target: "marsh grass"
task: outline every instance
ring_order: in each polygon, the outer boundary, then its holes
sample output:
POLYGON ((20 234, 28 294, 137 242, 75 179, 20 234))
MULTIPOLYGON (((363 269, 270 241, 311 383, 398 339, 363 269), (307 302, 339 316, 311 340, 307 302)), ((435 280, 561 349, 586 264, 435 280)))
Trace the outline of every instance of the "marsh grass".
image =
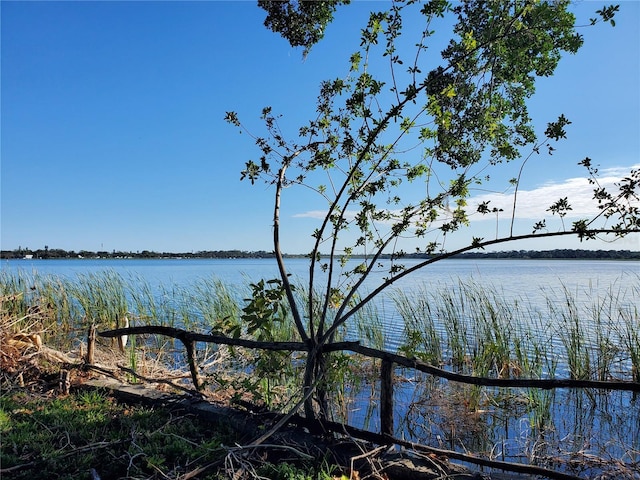
MULTIPOLYGON (((583 291, 570 291, 566 286, 534 292, 544 298, 533 304, 525 297, 508 296, 488 285, 465 279, 444 290, 427 286, 408 292, 396 292, 397 310, 404 323, 403 343, 399 349, 403 354, 436 362, 440 358, 444 367, 476 376, 538 378, 567 378, 597 380, 638 380, 638 350, 640 346, 640 325, 637 302, 640 287, 639 276, 631 275, 606 289, 590 286, 583 291)), ((471 450, 473 444, 488 455, 516 461, 526 458, 530 463, 603 478, 627 478, 640 457, 637 445, 640 422, 637 396, 629 392, 596 392, 589 390, 554 391, 531 388, 510 390, 508 396, 499 388, 455 387, 445 382, 426 382, 415 385, 416 397, 405 403, 406 418, 401 428, 412 437, 464 451, 471 450), (465 433, 455 436, 463 424, 465 433)))
POLYGON ((453 370, 478 376, 554 378, 559 371, 566 371, 570 378, 602 380, 621 379, 637 379, 640 344, 640 318, 636 300, 640 282, 633 276, 623 285, 615 285, 602 293, 592 289, 585 292, 572 292, 564 286, 557 291, 543 291, 545 308, 535 306, 525 298, 509 296, 491 286, 469 281, 461 281, 446 289, 434 289, 427 286, 417 287, 411 292, 395 292, 392 298, 405 327, 399 351, 436 364, 450 365, 453 370))
POLYGON ((112 270, 106 270, 99 273, 80 274, 76 282, 71 283, 72 294, 81 306, 84 314, 83 320, 107 328, 115 324, 128 313, 127 284, 123 277, 112 270))
POLYGON ((395 291, 392 297, 398 312, 404 322, 403 338, 406 342, 399 348, 406 356, 419 358, 438 366, 443 363, 442 341, 435 322, 435 316, 432 310, 432 302, 427 289, 423 285, 412 295, 402 290, 395 291))
MULTIPOLYGON (((636 299, 640 297, 640 275, 624 279, 606 291, 573 292, 566 288, 542 291, 545 301, 534 304, 525 297, 511 297, 489 285, 462 279, 448 289, 416 286, 409 291, 397 291, 391 296, 392 312, 381 311, 378 304, 367 305, 337 335, 335 340, 356 338, 376 348, 394 343, 389 337, 389 316, 398 315, 405 325, 398 348, 402 353, 467 374, 501 377, 610 379, 640 380, 640 317, 636 299)), ((104 328, 114 328, 126 314, 131 325, 153 324, 175 326, 203 332, 248 334, 242 315, 242 306, 250 291, 246 285, 230 286, 212 277, 184 287, 151 285, 139 277, 126 279, 110 271, 80 277, 74 281, 56 277, 0 272, 0 292, 5 330, 42 332, 44 342, 68 346, 83 339, 88 325, 94 322, 104 328)), ((626 421, 600 405, 608 398, 586 392, 581 400, 536 389, 517 390, 507 395, 498 389, 463 387, 452 389, 428 376, 413 376, 397 388, 405 403, 397 406, 407 412, 398 427, 420 442, 425 438, 464 449, 474 446, 490 452, 504 451, 500 445, 516 442, 520 447, 520 454, 538 462, 566 437, 578 438, 577 430, 589 428, 589 421, 597 421, 602 431, 608 429, 617 446, 591 441, 605 453, 613 450, 638 462, 637 433, 622 431, 626 421), (585 418, 585 411, 598 412, 597 420, 585 418), (436 429, 439 421, 449 422, 447 431, 436 429), (408 400, 405 391, 422 392, 408 400), (569 420, 573 428, 561 424, 569 420)), ((239 397, 246 395, 273 408, 285 408, 295 402, 303 363, 301 356, 284 354, 267 355, 239 348, 234 350, 205 344, 199 346, 199 361, 205 380, 216 389, 229 388, 239 397)), ((370 365, 352 355, 337 353, 330 355, 332 377, 326 379, 336 419, 375 423, 377 364, 370 365)), ((147 372, 160 371, 162 365, 177 370, 186 366, 182 346, 160 336, 130 338, 124 360, 135 371, 147 372)), ((287 320, 271 324, 268 336, 275 340, 297 339, 293 323, 287 320)), ((618 412, 638 408, 631 395, 620 394, 618 412)), ((637 411, 631 422, 640 425, 637 411)), ((296 292, 306 299, 305 291, 296 292)))
POLYGON ((240 286, 231 286, 216 278, 212 277, 198 280, 194 285, 185 292, 186 302, 183 302, 190 312, 194 313, 196 318, 201 319, 205 325, 216 331, 228 331, 239 325, 241 312, 240 301, 246 294, 240 286))
POLYGON ((346 336, 355 338, 361 341, 368 346, 382 350, 386 348, 387 338, 385 331, 385 326, 383 320, 385 316, 384 312, 379 311, 384 306, 379 306, 371 302, 369 302, 355 314, 350 331, 346 336))
MULTIPOLYGON (((230 299, 227 291, 220 289, 208 292, 203 285, 199 288, 200 296, 194 296, 192 292, 175 287, 153 286, 140 277, 125 278, 111 269, 79 276, 73 280, 55 276, 32 274, 21 271, 14 273, 0 271, 0 293, 2 300, 2 331, 14 335, 26 332, 39 334, 45 345, 64 351, 80 348, 86 351, 82 345, 85 341, 89 327, 93 324, 99 331, 125 326, 125 317, 130 326, 153 324, 203 330, 205 323, 203 319, 205 311, 211 316, 225 308, 232 312, 239 310, 237 301, 230 299), (216 303, 217 294, 218 310, 209 311, 209 306, 216 303), (193 308, 198 306, 196 299, 200 302, 201 309, 193 308)), ((100 345, 114 354, 110 357, 103 355, 99 361, 113 363, 124 363, 131 369, 145 373, 157 371, 183 370, 185 363, 182 347, 164 336, 148 336, 128 337, 127 348, 117 357, 118 345, 114 342, 98 339, 100 345)), ((210 365, 223 353, 206 345, 201 345, 200 357, 204 364, 210 365)))
MULTIPOLYGON (((603 293, 585 292, 589 301, 585 302, 567 288, 544 292, 546 309, 535 307, 524 298, 511 298, 493 287, 470 280, 458 281, 452 288, 436 289, 429 286, 417 286, 410 291, 395 291, 391 296, 394 312, 401 317, 404 327, 399 350, 408 355, 469 374, 515 377, 553 378, 560 369, 576 379, 640 379, 640 314, 635 299, 640 296, 639 276, 630 276, 603 293)), ((248 334, 243 324, 241 306, 248 293, 247 285, 230 286, 216 278, 204 279, 184 287, 151 285, 141 278, 124 278, 115 272, 107 271, 81 276, 74 280, 33 274, 0 272, 0 290, 4 315, 13 318, 12 328, 16 331, 36 328, 51 342, 72 344, 72 337, 83 338, 89 325, 94 324, 101 329, 116 328, 126 315, 131 325, 149 324, 175 326, 197 331, 248 334)), ((389 312, 380 312, 378 304, 369 303, 343 328, 335 339, 356 338, 375 348, 384 348, 389 341, 386 332, 389 312)), ((131 340, 131 344, 172 355, 179 361, 179 346, 159 336, 131 340)), ((276 340, 298 339, 293 322, 285 320, 270 324, 269 338, 276 340)))
POLYGON ((640 274, 635 277, 635 282, 630 282, 630 291, 627 293, 629 298, 625 298, 621 295, 617 295, 615 299, 623 299, 610 306, 609 310, 611 317, 613 328, 620 345, 622 346, 620 355, 623 369, 625 364, 630 366, 632 380, 640 383, 640 313, 638 301, 640 298, 640 274))
POLYGON ((570 378, 580 380, 584 380, 589 379, 591 371, 591 355, 588 347, 587 334, 579 315, 575 298, 568 289, 563 287, 564 298, 559 301, 552 299, 547 299, 549 310, 552 316, 558 319, 559 323, 558 333, 565 348, 567 364, 570 378))

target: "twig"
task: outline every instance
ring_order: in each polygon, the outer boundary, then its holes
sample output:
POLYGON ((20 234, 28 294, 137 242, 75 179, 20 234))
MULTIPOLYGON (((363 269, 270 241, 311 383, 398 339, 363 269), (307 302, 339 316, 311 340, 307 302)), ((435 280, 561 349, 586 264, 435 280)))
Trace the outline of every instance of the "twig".
POLYGON ((262 443, 274 434, 291 419, 312 394, 314 392, 317 385, 322 379, 320 377, 308 390, 305 395, 301 398, 291 410, 290 412, 285 415, 268 431, 257 439, 252 442, 252 445, 258 445, 262 443))
POLYGON ((5 468, 0 469, 0 474, 5 474, 32 467, 36 465, 36 461, 34 461, 23 464, 15 465, 11 467, 5 468))
MULTIPOLYGON (((170 380, 149 378, 138 373, 133 370, 118 364, 118 369, 148 383, 160 383, 165 384, 192 395, 199 394, 193 390, 174 383, 170 380)), ((113 378, 117 379, 115 374, 116 370, 96 365, 87 365, 88 369, 97 371, 110 376, 113 378)), ((186 378, 184 377, 175 377, 178 378, 186 378)))
POLYGON ((269 449, 268 448, 288 450, 293 452, 299 456, 307 460, 315 460, 315 457, 309 454, 305 453, 294 447, 290 445, 268 444, 261 443, 259 444, 254 444, 238 446, 233 450, 240 451, 261 448, 269 449))
POLYGON ((353 472, 355 471, 354 465, 355 461, 360 460, 366 459, 373 472, 378 470, 373 464, 373 462, 370 457, 374 456, 387 449, 389 445, 383 445, 381 446, 369 451, 365 451, 360 455, 355 456, 350 458, 350 471, 353 472))
POLYGON ((197 468, 178 477, 178 480, 189 480, 214 467, 220 464, 220 460, 215 462, 212 462, 208 464, 197 468))
MULTIPOLYGON (((61 455, 55 455, 55 459, 59 460, 88 451, 107 447, 123 443, 122 439, 117 441, 109 442, 98 442, 81 447, 61 455)), ((33 467, 43 462, 43 460, 39 460, 6 468, 0 469, 0 474, 5 474, 33 467)))

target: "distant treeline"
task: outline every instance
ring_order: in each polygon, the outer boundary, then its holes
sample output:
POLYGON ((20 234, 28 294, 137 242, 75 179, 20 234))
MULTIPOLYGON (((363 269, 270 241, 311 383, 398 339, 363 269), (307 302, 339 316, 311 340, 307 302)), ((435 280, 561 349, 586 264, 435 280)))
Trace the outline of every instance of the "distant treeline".
POLYGON ((640 251, 618 250, 591 250, 569 249, 553 249, 555 250, 537 251, 527 250, 511 251, 489 252, 467 252, 455 258, 481 259, 483 258, 490 259, 605 259, 628 260, 640 260, 640 251))
POLYGON ((244 251, 236 250, 185 252, 181 253, 167 252, 158 252, 146 250, 138 251, 110 251, 96 251, 98 252, 84 250, 76 251, 69 251, 61 249, 52 249, 45 247, 45 249, 32 250, 27 248, 8 251, 4 250, 0 251, 0 258, 7 259, 22 259, 26 258, 41 259, 69 259, 73 258, 86 259, 118 259, 131 258, 142 259, 165 258, 273 258, 276 256, 272 252, 260 251, 244 251))
MULTIPOLYGON (((260 251, 220 250, 175 253, 171 252, 157 252, 145 250, 133 252, 113 251, 68 251, 61 249, 49 249, 46 245, 44 249, 33 250, 26 248, 21 248, 14 250, 0 250, 0 259, 68 259, 72 258, 85 259, 115 259, 134 258, 138 259, 179 258, 221 258, 225 259, 242 258, 275 258, 274 252, 260 251)), ((627 260, 640 260, 640 251, 618 250, 591 250, 569 249, 555 249, 542 251, 528 250, 489 252, 468 252, 454 257, 465 259, 604 259, 627 260)), ((403 258, 429 258, 424 254, 408 254, 403 258)), ((303 259, 306 255, 284 255, 291 258, 299 257, 303 259)))

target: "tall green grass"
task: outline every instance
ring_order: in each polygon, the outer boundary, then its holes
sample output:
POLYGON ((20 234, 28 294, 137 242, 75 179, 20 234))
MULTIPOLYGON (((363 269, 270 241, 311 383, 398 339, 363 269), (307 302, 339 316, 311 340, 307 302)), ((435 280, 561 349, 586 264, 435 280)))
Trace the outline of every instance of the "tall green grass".
POLYGON ((637 302, 640 286, 640 276, 631 276, 623 282, 601 291, 591 288, 583 292, 572 292, 566 287, 534 293, 544 295, 544 301, 534 304, 525 296, 509 297, 491 285, 481 284, 472 280, 460 281, 451 287, 433 288, 427 285, 415 287, 411 292, 397 291, 391 296, 404 325, 401 352, 437 364, 449 365, 454 370, 478 376, 554 378, 559 370, 566 371, 570 378, 602 380, 619 379, 638 379, 640 368, 640 318, 637 302))
POLYGON ((412 294, 402 290, 397 290, 392 296, 397 310, 404 322, 403 338, 405 342, 401 349, 407 356, 419 358, 433 364, 438 365, 443 362, 442 341, 439 331, 436 326, 436 316, 431 306, 436 306, 431 300, 428 290, 423 286, 412 294))
MULTIPOLYGON (((624 371, 629 364, 631 371, 631 379, 636 382, 640 382, 640 305, 638 301, 640 297, 640 273, 620 279, 620 286, 612 286, 603 307, 597 310, 607 328, 608 335, 601 342, 614 351, 609 355, 613 358, 607 360, 605 367, 617 368, 624 371), (616 359, 620 364, 616 366, 616 359)), ((603 371, 608 373, 609 369, 603 367, 603 371)))
MULTIPOLYGON (((526 297, 509 297, 495 287, 470 280, 460 280, 451 287, 435 289, 428 285, 418 286, 409 291, 396 291, 391 296, 395 310, 404 323, 401 351, 438 365, 447 364, 456 370, 476 375, 490 375, 506 377, 555 377, 559 368, 572 378, 605 380, 615 378, 639 380, 640 376, 640 315, 636 299, 640 297, 640 275, 630 275, 605 291, 572 292, 566 287, 543 291, 546 300, 533 305, 526 297)), ((1 271, 0 276, 3 315, 14 319, 13 329, 32 327, 35 322, 48 338, 60 341, 73 335, 82 336, 89 325, 94 324, 101 330, 121 326, 125 315, 133 326, 149 324, 175 326, 192 330, 226 333, 239 328, 242 335, 246 335, 242 320, 242 304, 250 293, 246 285, 228 285, 216 278, 202 279, 188 286, 152 285, 140 277, 125 278, 112 270, 78 276, 72 280, 57 276, 1 271)), ((383 348, 387 336, 377 304, 368 304, 337 337, 356 336, 372 346, 383 348)), ((292 321, 273 322, 269 336, 278 340, 289 340, 298 338, 292 321)))
POLYGON ((68 283, 68 288, 73 299, 78 303, 82 313, 81 326, 95 325, 99 328, 116 328, 122 326, 122 321, 128 312, 127 283, 121 276, 110 269, 102 272, 79 275, 77 281, 68 283))
MULTIPOLYGON (((605 291, 573 292, 565 288, 542 291, 546 301, 533 303, 525 296, 509 297, 493 286, 470 280, 460 280, 451 287, 437 288, 426 285, 392 293, 391 300, 404 325, 400 348, 403 353, 465 373, 480 376, 551 378, 560 373, 578 379, 640 379, 640 316, 636 299, 640 297, 640 275, 630 275, 605 291)), ((112 270, 78 276, 74 279, 23 272, 0 272, 3 317, 13 318, 11 328, 17 331, 39 329, 45 342, 71 345, 72 337, 83 339, 89 326, 95 324, 100 330, 121 326, 126 315, 131 325, 169 325, 204 332, 247 335, 242 309, 251 292, 247 285, 228 285, 213 277, 184 286, 150 284, 140 277, 124 277, 112 270)), ((350 324, 337 333, 336 340, 354 336, 377 348, 384 348, 388 336, 382 321, 388 312, 380 312, 378 304, 371 303, 359 311, 350 324)), ((236 358, 241 368, 259 366, 271 382, 269 390, 276 384, 290 384, 296 380, 295 358, 279 354, 250 353, 246 351, 236 358)), ((143 347, 149 352, 171 352, 176 359, 181 346, 168 339, 157 336, 144 339, 143 347)), ((269 338, 276 340, 298 339, 293 322, 284 320, 270 324, 269 338)), ((347 381, 357 382, 344 372, 355 370, 347 359, 336 356, 330 362, 336 362, 342 381, 336 398, 345 398, 348 390, 347 381)), ((130 364, 135 365, 133 338, 130 364)), ((304 300, 309 296, 301 290, 296 293, 304 300)), ((201 345, 203 351, 211 346, 201 345)))

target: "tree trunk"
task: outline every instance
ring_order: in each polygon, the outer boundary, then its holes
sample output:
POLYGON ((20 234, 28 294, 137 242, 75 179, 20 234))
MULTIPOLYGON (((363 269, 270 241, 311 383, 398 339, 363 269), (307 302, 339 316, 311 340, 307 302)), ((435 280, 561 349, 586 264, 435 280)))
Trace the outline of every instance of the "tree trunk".
POLYGON ((318 346, 314 346, 308 351, 303 382, 303 394, 306 398, 304 406, 305 417, 312 420, 323 420, 327 418, 328 414, 328 406, 325 381, 326 363, 326 356, 318 346), (310 393, 311 389, 314 392, 310 393))

